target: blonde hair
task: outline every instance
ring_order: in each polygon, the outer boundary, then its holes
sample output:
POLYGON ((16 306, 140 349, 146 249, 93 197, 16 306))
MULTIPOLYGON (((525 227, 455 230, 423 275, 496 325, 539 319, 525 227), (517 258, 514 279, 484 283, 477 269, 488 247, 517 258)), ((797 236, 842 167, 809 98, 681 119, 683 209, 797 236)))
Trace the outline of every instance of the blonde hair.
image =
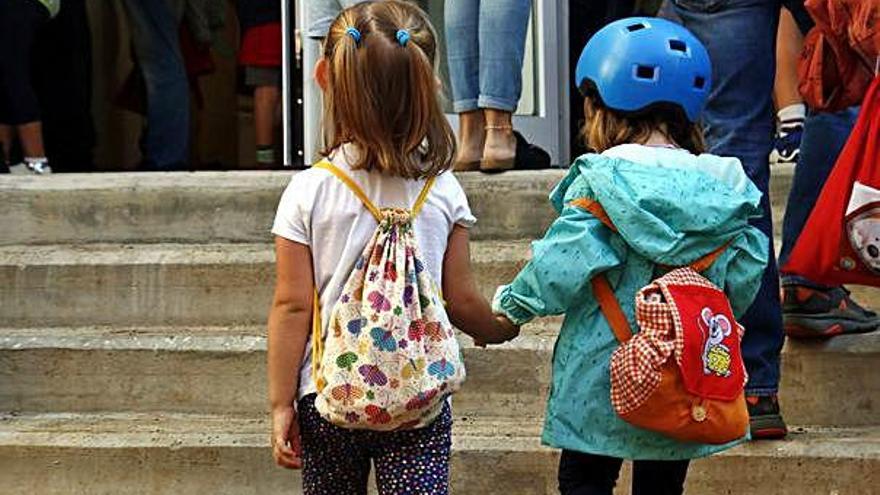
POLYGON ((638 112, 623 112, 612 109, 604 105, 597 92, 587 89, 584 103, 585 121, 582 131, 583 138, 588 148, 599 153, 617 145, 630 143, 645 144, 654 132, 659 133, 672 143, 695 154, 702 154, 706 149, 702 129, 699 124, 690 122, 681 108, 664 105, 657 105, 638 112))
POLYGON ((321 153, 326 156, 348 141, 358 146, 353 169, 378 170, 391 175, 414 179, 436 176, 451 167, 455 152, 455 137, 446 119, 438 99, 439 89, 435 69, 437 54, 436 34, 425 13, 415 5, 403 1, 387 0, 360 3, 342 11, 331 25, 323 47, 323 56, 328 62, 328 74, 324 108, 324 131, 326 147, 321 153))

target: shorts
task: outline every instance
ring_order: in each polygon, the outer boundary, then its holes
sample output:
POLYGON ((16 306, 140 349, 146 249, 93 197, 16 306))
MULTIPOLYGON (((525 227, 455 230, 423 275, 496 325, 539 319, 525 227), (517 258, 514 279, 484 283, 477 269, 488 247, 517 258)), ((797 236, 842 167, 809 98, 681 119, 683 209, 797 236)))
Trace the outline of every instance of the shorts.
POLYGON ((39 2, 32 0, 1 0, 0 5, 0 124, 17 125, 40 121, 40 105, 31 80, 31 64, 34 42, 39 31, 50 19, 49 11, 39 2))
POLYGON ((271 67, 245 66, 245 84, 252 87, 265 86, 276 86, 280 87, 282 82, 281 67, 271 67))
POLYGON ((280 67, 282 63, 282 28, 280 22, 273 22, 250 27, 243 33, 239 55, 239 64, 246 66, 280 67))

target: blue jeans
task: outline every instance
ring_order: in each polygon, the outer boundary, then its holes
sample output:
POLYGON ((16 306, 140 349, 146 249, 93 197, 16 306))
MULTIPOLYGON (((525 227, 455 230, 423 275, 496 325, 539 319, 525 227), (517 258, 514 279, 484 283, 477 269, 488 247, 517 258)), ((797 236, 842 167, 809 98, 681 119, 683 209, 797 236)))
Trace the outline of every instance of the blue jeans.
MULTIPOLYGON (((854 125, 858 115, 858 106, 836 113, 811 113, 806 120, 801 144, 799 161, 796 167, 788 200, 786 213, 783 222, 783 242, 779 257, 781 266, 785 264, 817 200, 822 188, 830 173, 854 125)), ((793 283, 820 288, 824 287, 801 277, 783 274, 783 283, 793 283)))
MULTIPOLYGON (((674 0, 676 11, 682 21, 707 47, 713 64, 713 87, 703 119, 711 152, 718 155, 738 157, 749 177, 764 194, 762 201, 764 215, 752 223, 773 240, 768 190, 769 186, 769 160, 774 130, 774 115, 772 97, 775 69, 775 45, 780 5, 780 0, 674 0)), ((746 331, 742 344, 742 350, 749 377, 747 392, 751 395, 771 395, 777 393, 780 373, 780 353, 784 339, 777 267, 771 241, 771 257, 763 277, 762 285, 753 304, 741 319, 746 331)))
POLYGON ((125 0, 124 4, 128 14, 134 50, 144 77, 147 94, 147 123, 142 143, 144 154, 143 168, 157 170, 181 169, 188 160, 190 108, 188 80, 180 47, 178 32, 184 4, 179 0, 125 0))
POLYGON ((525 42, 531 5, 531 0, 446 0, 444 12, 448 63, 452 89, 454 112, 460 113, 481 108, 487 108, 513 112, 516 108, 522 91, 522 67, 525 42))

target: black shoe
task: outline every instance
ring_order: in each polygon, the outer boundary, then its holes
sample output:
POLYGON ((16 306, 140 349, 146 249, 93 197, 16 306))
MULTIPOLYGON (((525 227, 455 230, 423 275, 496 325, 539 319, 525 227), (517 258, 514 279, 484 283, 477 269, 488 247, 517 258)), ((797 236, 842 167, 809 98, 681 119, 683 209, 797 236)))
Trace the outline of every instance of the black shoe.
POLYGON ((876 313, 862 307, 851 298, 849 291, 842 287, 823 290, 800 285, 789 284, 783 287, 783 315, 785 332, 788 336, 798 338, 827 338, 837 335, 870 332, 880 327, 880 319, 876 313))
POLYGON ((545 150, 534 144, 530 143, 519 132, 513 131, 516 138, 516 148, 514 164, 514 169, 519 170, 533 170, 550 168, 551 164, 551 160, 550 156, 545 150))
POLYGON ((750 420, 750 429, 752 439, 780 439, 785 437, 787 433, 787 427, 781 415, 778 400, 776 395, 770 396, 747 396, 746 399, 750 420))

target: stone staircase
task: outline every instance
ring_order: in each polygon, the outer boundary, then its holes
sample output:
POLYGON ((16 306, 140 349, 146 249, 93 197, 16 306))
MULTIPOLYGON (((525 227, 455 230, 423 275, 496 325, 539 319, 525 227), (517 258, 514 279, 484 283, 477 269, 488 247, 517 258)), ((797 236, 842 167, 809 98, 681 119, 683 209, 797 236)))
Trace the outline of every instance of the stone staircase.
MULTIPOLYGON (((289 173, 249 172, 201 174, 107 174, 0 178, 0 386, 0 494, 230 494, 299 493, 298 473, 275 468, 269 453, 265 374, 265 323, 273 282, 273 258, 268 227, 289 173)), ((781 401, 793 432, 786 441, 752 443, 692 464, 688 494, 880 494, 880 385, 874 368, 880 361, 880 334, 839 337, 826 343, 788 342, 784 350, 781 401)), ((540 445, 539 436, 558 318, 546 318, 526 327, 515 342, 482 350, 461 338, 470 379, 456 398, 452 481, 455 494, 554 494, 557 453, 540 445)), ((460 177, 480 222, 473 234, 472 254, 480 285, 487 296, 512 277, 528 257, 528 239, 539 236, 554 216, 544 198, 563 172, 545 171, 486 176, 466 173, 460 177)), ((773 197, 778 223, 792 172, 785 168, 774 177, 773 197)), ((859 289, 861 299, 880 303, 873 289, 859 289)), ((628 493, 625 471, 618 492, 628 493)))

